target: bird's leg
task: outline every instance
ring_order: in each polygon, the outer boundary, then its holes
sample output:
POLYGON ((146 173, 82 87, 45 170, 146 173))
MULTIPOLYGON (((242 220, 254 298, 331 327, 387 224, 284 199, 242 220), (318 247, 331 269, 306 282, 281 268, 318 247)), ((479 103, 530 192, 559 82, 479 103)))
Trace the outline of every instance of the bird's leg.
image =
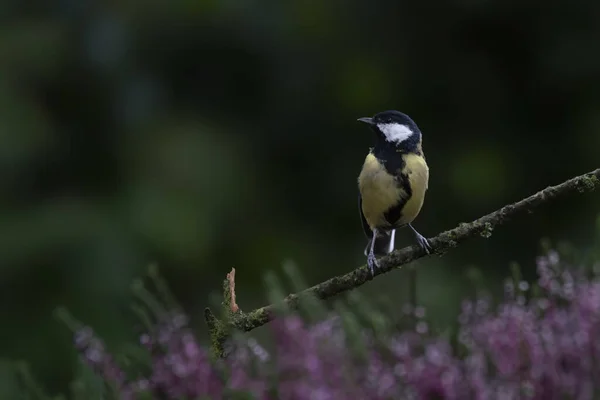
POLYGON ((431 246, 426 238, 423 236, 409 223, 408 225, 411 229, 415 235, 417 241, 420 246, 425 250, 427 254, 430 254, 431 249, 432 250, 431 246))
POLYGON ((390 235, 388 253, 390 253, 394 250, 395 242, 395 234, 396 230, 394 229, 392 229, 390 233, 390 235))
POLYGON ((374 229, 369 253, 367 257, 367 263, 369 268, 371 272, 371 275, 374 276, 374 267, 379 267, 378 261, 376 259, 374 253, 374 248, 375 242, 377 235, 377 229, 374 229))

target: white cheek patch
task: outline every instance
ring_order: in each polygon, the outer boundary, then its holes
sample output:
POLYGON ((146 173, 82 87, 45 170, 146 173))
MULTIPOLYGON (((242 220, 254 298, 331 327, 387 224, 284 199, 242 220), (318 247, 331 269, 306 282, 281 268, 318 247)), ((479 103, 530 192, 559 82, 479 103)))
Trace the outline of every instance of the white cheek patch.
POLYGON ((377 126, 380 130, 385 136, 388 142, 400 143, 404 141, 410 137, 414 133, 408 126, 396 123, 389 123, 387 124, 378 124, 377 126))

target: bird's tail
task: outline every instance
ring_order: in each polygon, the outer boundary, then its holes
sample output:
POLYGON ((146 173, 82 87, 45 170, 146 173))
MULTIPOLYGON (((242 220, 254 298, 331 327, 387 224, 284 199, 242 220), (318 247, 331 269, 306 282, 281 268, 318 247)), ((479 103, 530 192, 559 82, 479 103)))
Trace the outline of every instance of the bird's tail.
POLYGON ((376 238, 371 238, 368 242, 364 252, 366 257, 369 253, 370 249, 372 240, 375 240, 374 249, 374 256, 382 256, 390 253, 394 250, 395 240, 395 230, 392 230, 388 232, 378 232, 376 238))

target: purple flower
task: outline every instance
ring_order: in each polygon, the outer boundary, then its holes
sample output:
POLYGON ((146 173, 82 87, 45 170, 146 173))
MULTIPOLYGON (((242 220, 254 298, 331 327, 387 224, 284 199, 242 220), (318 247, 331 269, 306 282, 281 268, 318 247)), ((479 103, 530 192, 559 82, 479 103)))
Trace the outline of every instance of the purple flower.
POLYGON ((158 325, 154 335, 144 335, 141 341, 149 348, 153 355, 152 362, 152 373, 148 378, 149 386, 156 392, 163 393, 169 398, 177 399, 186 397, 191 398, 206 396, 213 398, 222 398, 223 384, 219 378, 218 372, 211 362, 207 350, 198 344, 195 337, 187 325, 188 321, 186 316, 179 314, 163 317, 158 325))
POLYGON ((91 367, 93 371, 103 378, 107 382, 115 385, 119 388, 123 387, 125 380, 125 374, 121 368, 116 364, 111 355, 106 352, 104 344, 100 339, 96 337, 92 329, 88 327, 83 327, 74 334, 74 344, 84 362, 91 367))
POLYGON ((270 324, 273 351, 268 352, 253 338, 235 339, 228 359, 213 362, 207 349, 199 344, 188 326, 187 317, 179 313, 162 316, 154 328, 140 337, 140 343, 151 355, 151 373, 128 381, 90 329, 86 328, 76 333, 75 344, 85 361, 104 379, 114 383, 127 394, 145 390, 167 399, 208 397, 223 398, 233 389, 252 393, 256 399, 269 400, 407 399, 483 400, 493 398, 546 400, 569 398, 584 400, 593 398, 600 389, 600 292, 600 280, 566 267, 556 251, 537 259, 541 297, 526 299, 532 285, 526 282, 506 282, 504 299, 494 307, 489 296, 463 301, 458 321, 457 346, 444 337, 434 336, 425 320, 425 308, 402 308, 417 319, 411 330, 374 336, 368 329, 353 329, 344 316, 334 316, 311 326, 295 314, 282 317, 270 324))

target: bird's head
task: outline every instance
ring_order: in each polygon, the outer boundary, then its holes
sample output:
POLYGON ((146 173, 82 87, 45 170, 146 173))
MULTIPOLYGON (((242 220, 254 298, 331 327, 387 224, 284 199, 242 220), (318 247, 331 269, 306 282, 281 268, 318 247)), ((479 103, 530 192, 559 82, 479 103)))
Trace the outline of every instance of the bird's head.
POLYGON ((382 140, 386 143, 402 150, 412 151, 421 145, 421 131, 413 120, 407 115, 399 111, 391 110, 381 112, 376 114, 372 117, 367 117, 359 118, 358 121, 368 124, 377 136, 378 140, 382 140))

